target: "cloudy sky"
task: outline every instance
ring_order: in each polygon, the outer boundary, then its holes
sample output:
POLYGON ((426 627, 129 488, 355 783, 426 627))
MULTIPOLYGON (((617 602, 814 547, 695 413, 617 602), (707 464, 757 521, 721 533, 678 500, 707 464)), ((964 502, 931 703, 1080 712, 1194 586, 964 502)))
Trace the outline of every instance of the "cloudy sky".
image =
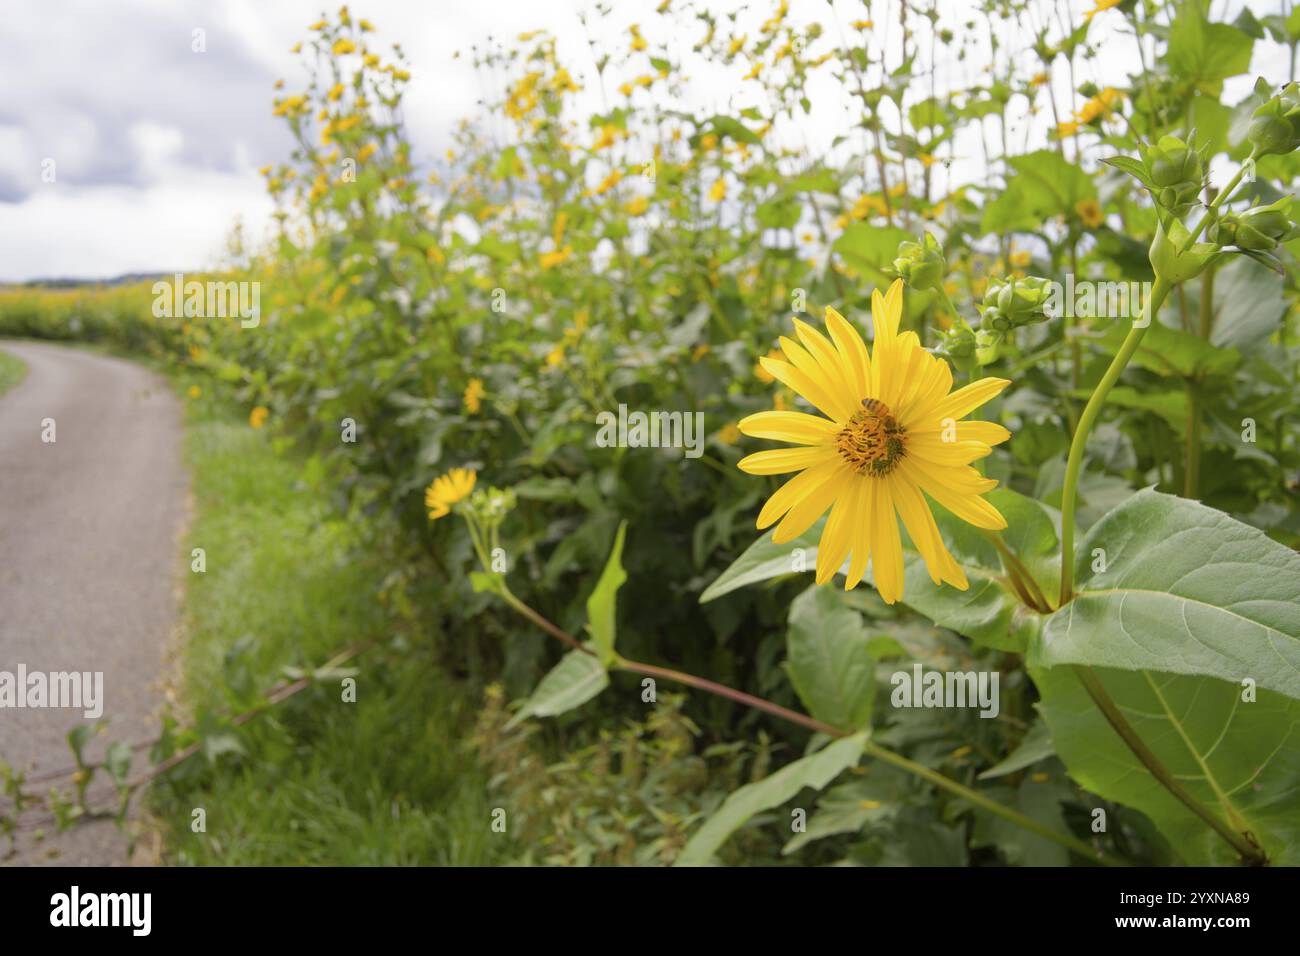
MULTIPOLYGON (((274 81, 283 77, 291 90, 304 81, 302 67, 289 50, 322 11, 320 0, 114 0, 0 0, 0 239, 0 282, 59 277, 107 278, 125 273, 196 269, 214 263, 237 218, 252 236, 264 234, 272 207, 256 169, 287 157, 291 140, 271 111, 274 81), (193 51, 195 30, 203 30, 204 52, 193 51)), ((351 4, 352 14, 377 24, 376 49, 400 41, 413 73, 404 107, 417 161, 442 155, 457 120, 477 114, 485 83, 466 57, 452 58, 472 45, 544 27, 560 38, 559 54, 595 98, 595 71, 578 12, 592 9, 589 0, 362 0, 351 4)), ((879 32, 887 31, 894 2, 851 0, 793 0, 790 19, 839 24, 873 15, 879 32)), ((626 44, 626 25, 640 21, 651 44, 676 40, 653 12, 660 0, 620 0, 595 37, 599 44, 626 44)), ((1076 78, 1103 81, 1111 71, 1127 72, 1134 41, 1113 32, 1121 17, 1111 12, 1096 23, 1093 36, 1102 40, 1102 59, 1076 78)), ((741 80, 700 66, 686 90, 694 103, 723 109, 747 106, 741 80)), ((798 134, 813 143, 825 143, 845 126, 848 107, 828 96, 798 134)), ((975 5, 971 0, 943 0, 941 24, 960 30, 975 5)), ((943 65, 946 84, 970 83, 983 57, 943 65)), ((776 3, 754 2, 746 16, 761 21, 776 3)), ((1061 0, 1075 23, 1091 3, 1061 0)), ((1277 63, 1278 51, 1261 47, 1256 59, 1277 63)), ((1249 3, 1259 13, 1274 12, 1275 0, 1249 3)), ((735 10, 739 3, 718 1, 719 9, 735 10)), ((1069 81, 1060 76, 1055 81, 1063 96, 1069 81)), ((1024 36, 1006 40, 1019 47, 1024 36)))

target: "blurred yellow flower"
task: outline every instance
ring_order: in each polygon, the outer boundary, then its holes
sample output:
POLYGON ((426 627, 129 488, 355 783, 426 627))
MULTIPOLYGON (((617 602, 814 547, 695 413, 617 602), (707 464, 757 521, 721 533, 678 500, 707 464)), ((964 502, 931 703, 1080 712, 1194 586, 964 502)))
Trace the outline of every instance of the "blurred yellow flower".
POLYGON ((191 385, 188 390, 188 396, 192 399, 196 399, 200 397, 202 393, 202 389, 196 385, 191 385))
POLYGON ((1080 219, 1087 228, 1094 229, 1102 225, 1104 217, 1100 204, 1097 199, 1084 199, 1077 202, 1074 208, 1080 219))
POLYGON ((252 428, 259 429, 263 427, 269 415, 269 409, 264 406, 256 406, 250 411, 249 418, 249 423, 252 428))
POLYGON ((464 406, 470 414, 477 414, 481 408, 481 399, 486 394, 482 381, 477 378, 471 378, 464 391, 463 398, 464 406))
POLYGON ((573 250, 571 246, 565 246, 563 249, 541 254, 539 258, 539 264, 544 269, 553 269, 568 260, 572 255, 573 250))
POLYGON ((446 474, 437 478, 426 489, 425 504, 429 511, 429 520, 436 520, 450 513, 452 505, 468 497, 473 490, 476 480, 476 473, 473 469, 454 468, 446 474))
POLYGON ((648 207, 648 199, 644 196, 638 196, 626 204, 624 208, 629 216, 639 216, 645 213, 648 207))
POLYGON ((1086 13, 1085 18, 1085 22, 1090 22, 1098 14, 1119 6, 1124 0, 1094 0, 1095 4, 1094 8, 1086 13))
POLYGON ((349 54, 356 50, 356 46, 354 42, 345 38, 341 38, 335 42, 332 48, 333 55, 338 56, 349 54))
POLYGON ((713 184, 709 191, 709 199, 714 202, 721 202, 727 196, 727 185, 724 178, 719 177, 713 184))
POLYGON ((729 423, 719 430, 716 436, 719 441, 727 445, 735 445, 740 441, 742 434, 735 423, 729 423))

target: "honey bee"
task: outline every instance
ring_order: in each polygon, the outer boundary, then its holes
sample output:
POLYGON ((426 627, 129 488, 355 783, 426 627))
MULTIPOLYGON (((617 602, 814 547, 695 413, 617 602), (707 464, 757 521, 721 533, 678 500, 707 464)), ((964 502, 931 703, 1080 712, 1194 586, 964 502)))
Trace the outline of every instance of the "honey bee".
POLYGON ((878 421, 883 438, 884 448, 881 455, 870 462, 869 470, 878 475, 888 474, 904 454, 904 436, 907 430, 899 425, 884 403, 875 398, 866 398, 861 401, 866 418, 878 421))

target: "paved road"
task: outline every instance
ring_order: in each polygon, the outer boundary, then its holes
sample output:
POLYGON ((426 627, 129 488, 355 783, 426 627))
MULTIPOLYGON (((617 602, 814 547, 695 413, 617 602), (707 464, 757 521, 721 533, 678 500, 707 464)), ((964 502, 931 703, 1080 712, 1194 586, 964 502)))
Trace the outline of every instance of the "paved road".
MULTIPOLYGON (((110 719, 110 739, 142 739, 154 733, 164 649, 171 643, 178 618, 178 587, 185 568, 180 537, 186 516, 188 479, 181 460, 181 414, 174 395, 162 379, 131 362, 55 345, 0 340, 0 348, 23 359, 30 367, 24 380, 0 398, 0 670, 103 672, 104 717, 110 719), (55 419, 55 442, 42 442, 42 420, 55 419)), ((69 765, 66 733, 85 719, 80 710, 0 708, 0 757, 31 774, 69 765)), ((111 821, 97 822, 37 842, 26 833, 10 863, 125 864, 127 841, 111 821)), ((90 753, 102 752, 102 737, 90 753)))

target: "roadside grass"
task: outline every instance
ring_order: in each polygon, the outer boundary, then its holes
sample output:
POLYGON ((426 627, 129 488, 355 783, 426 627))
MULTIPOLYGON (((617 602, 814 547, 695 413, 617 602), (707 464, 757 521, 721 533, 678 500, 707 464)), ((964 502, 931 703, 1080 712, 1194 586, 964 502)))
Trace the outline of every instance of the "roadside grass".
POLYGON ((26 376, 27 366, 20 358, 4 351, 0 351, 0 396, 20 382, 26 376))
POLYGON ((184 556, 188 566, 192 548, 204 548, 206 571, 188 574, 180 699, 202 728, 215 712, 241 710, 286 676, 285 667, 311 669, 357 641, 375 639, 377 644, 345 665, 356 681, 356 702, 343 701, 343 673, 325 678, 231 733, 224 728, 211 733, 202 752, 154 784, 150 807, 163 828, 166 862, 183 865, 487 865, 508 855, 507 837, 492 833, 485 772, 466 745, 477 705, 471 691, 440 671, 417 635, 406 635, 374 597, 385 572, 378 560, 366 560, 352 527, 332 510, 310 462, 232 413, 229 405, 204 395, 186 400, 188 381, 177 387, 187 406, 186 458, 193 475, 194 515, 184 556), (205 812, 205 833, 192 829, 197 808, 205 812))

